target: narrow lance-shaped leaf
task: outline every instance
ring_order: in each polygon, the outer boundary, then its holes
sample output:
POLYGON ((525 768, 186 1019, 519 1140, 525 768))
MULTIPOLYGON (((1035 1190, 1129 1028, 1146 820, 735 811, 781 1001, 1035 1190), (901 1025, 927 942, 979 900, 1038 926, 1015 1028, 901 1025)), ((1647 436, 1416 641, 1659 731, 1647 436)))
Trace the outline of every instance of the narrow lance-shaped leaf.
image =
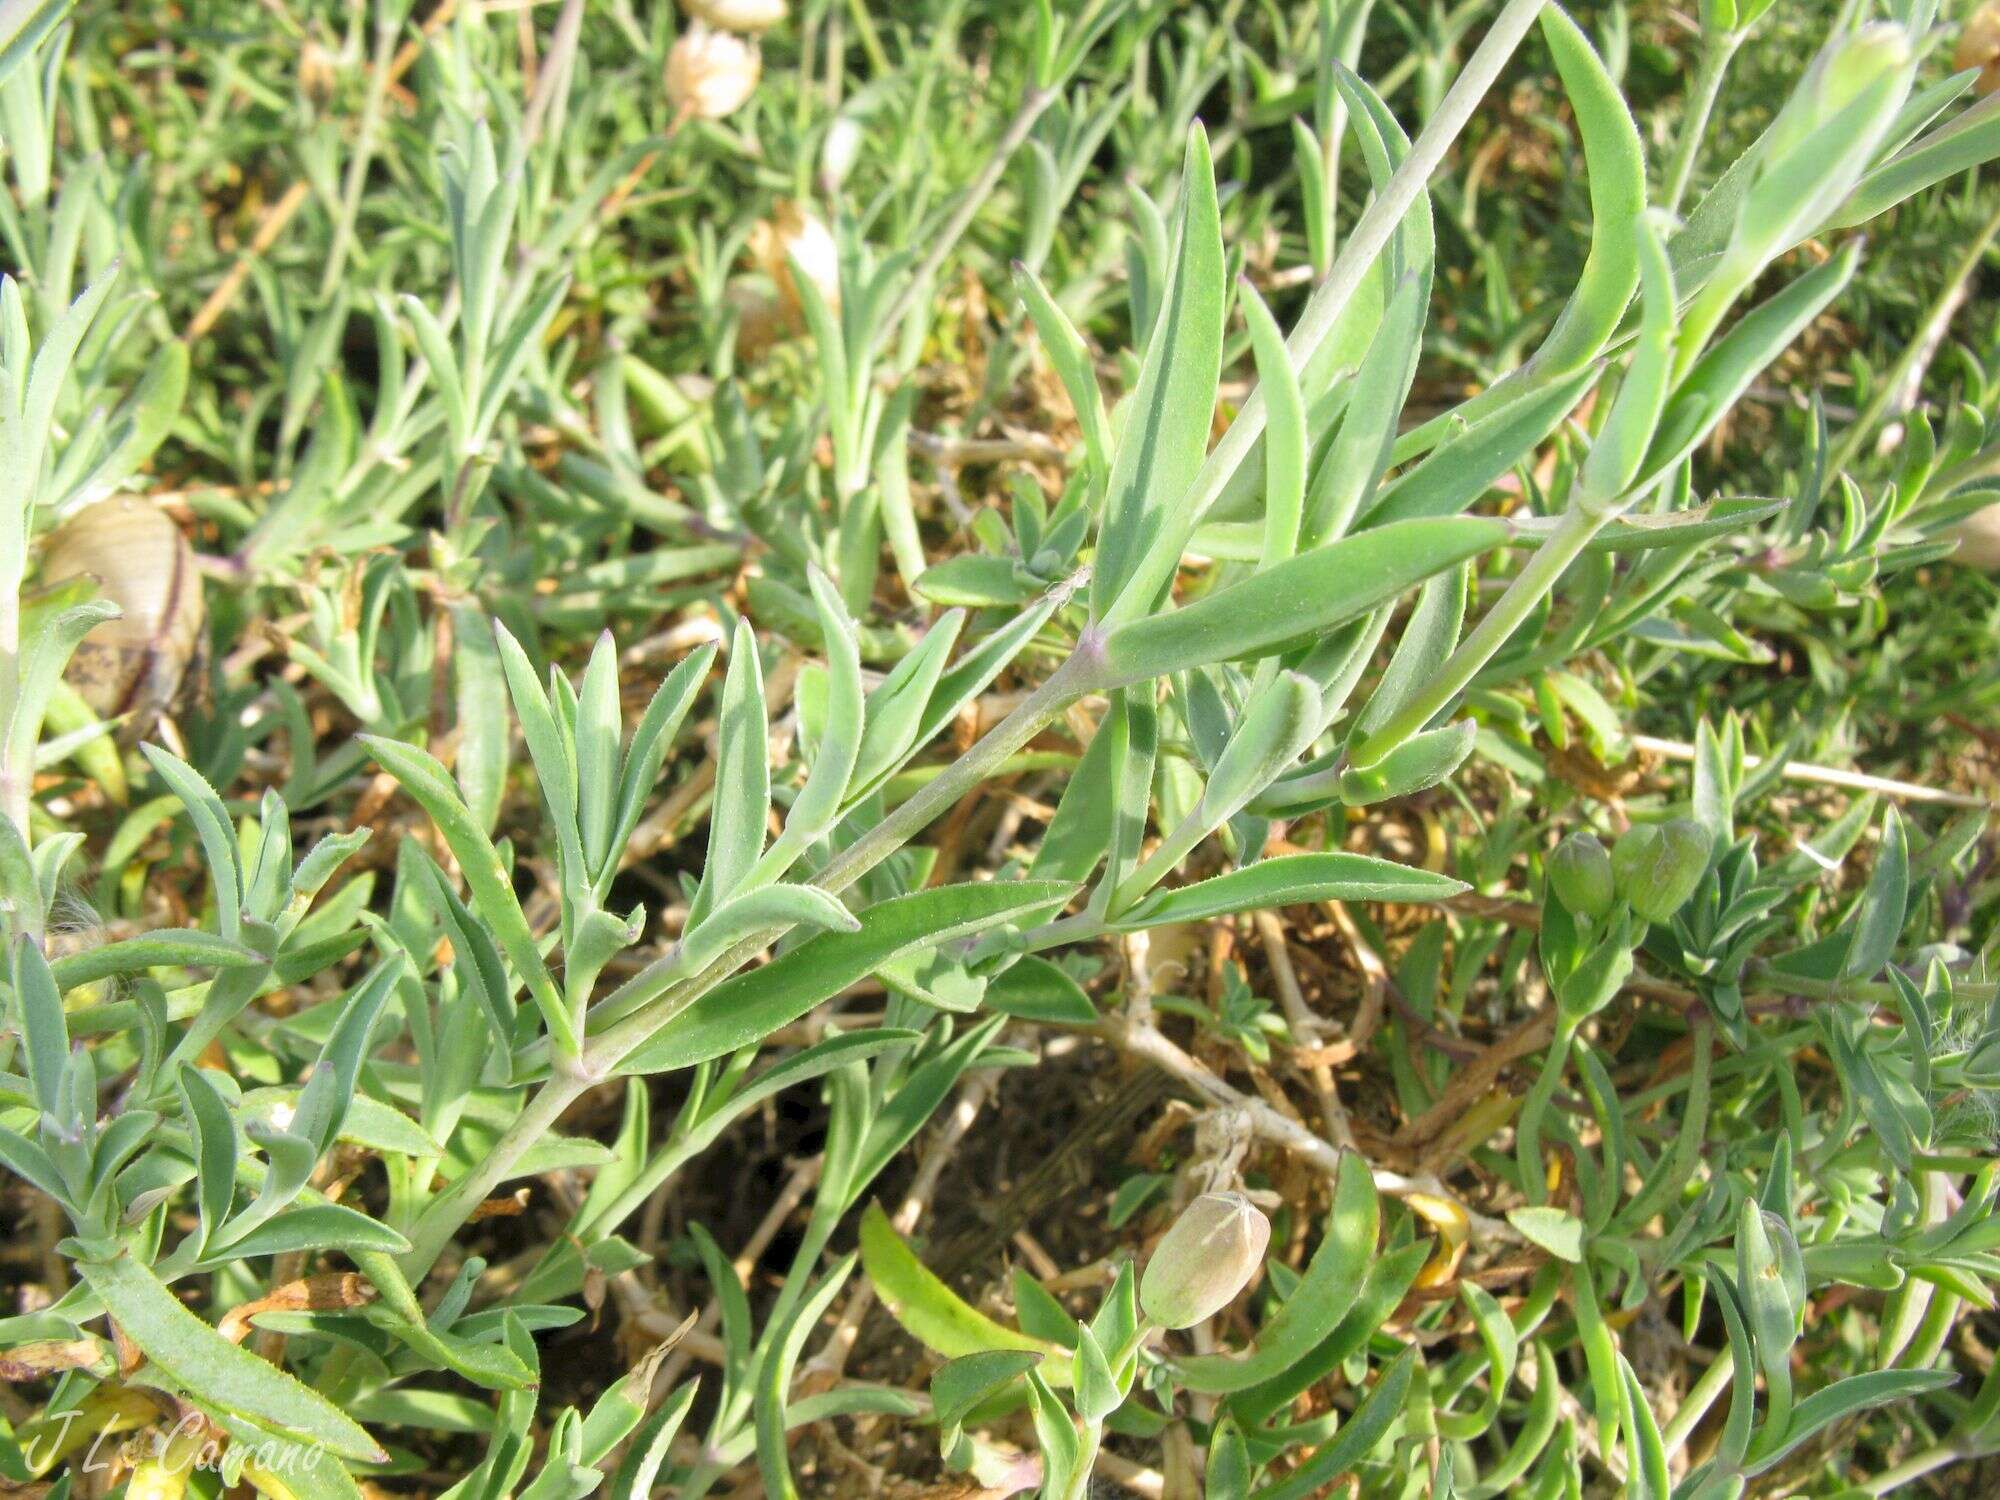
POLYGON ((696 974, 738 942, 765 929, 798 927, 856 932, 860 924, 836 897, 816 887, 778 884, 747 892, 728 900, 682 939, 679 971, 696 974))
POLYGON ((1105 672, 1112 685, 1133 683, 1217 661, 1254 658, 1296 643, 1310 643, 1332 628, 1395 597, 1425 579, 1505 543, 1512 530, 1505 520, 1452 516, 1409 521, 1380 527, 1314 549, 1179 609, 1135 621, 1111 631, 1102 645, 1105 672))
POLYGON ((1022 881, 936 887, 883 901, 860 914, 860 931, 817 934, 768 964, 728 979, 671 1018, 618 1065, 621 1071, 651 1073, 691 1066, 758 1041, 903 953, 997 925, 1020 913, 1063 902, 1075 887, 1053 882, 1022 881))
POLYGON ((1458 515, 1480 499, 1505 473, 1524 460, 1555 431, 1598 378, 1598 367, 1590 364, 1583 369, 1553 378, 1546 385, 1529 390, 1460 431, 1420 462, 1383 487, 1363 517, 1372 528, 1392 521, 1458 515))
POLYGON ((511 734, 504 715, 494 711, 505 690, 505 678, 494 635, 483 613, 475 605, 462 604, 451 607, 453 642, 451 665, 459 737, 452 767, 466 804, 479 826, 490 833, 496 823, 504 795, 507 769, 511 754, 511 734))
POLYGON ((1439 670, 1457 643, 1464 619, 1470 584, 1470 570, 1461 566, 1425 582, 1381 681, 1359 715, 1349 736, 1359 740, 1384 723, 1439 670))
POLYGON ((1190 488, 1203 462, 1219 379, 1226 289, 1219 214, 1207 139, 1198 125, 1191 133, 1182 177, 1180 226, 1174 266, 1161 301, 1139 381, 1125 412, 1113 462, 1092 584, 1091 615, 1101 620, 1128 620, 1152 608, 1153 600, 1127 597, 1127 587, 1142 561, 1169 529, 1168 514, 1190 488))
POLYGON ((1336 1180, 1334 1200, 1320 1244, 1298 1285, 1259 1330, 1254 1347, 1245 1354, 1197 1355, 1175 1362, 1176 1379, 1191 1390, 1214 1394, 1244 1390, 1280 1373, 1322 1340, 1344 1316, 1361 1284, 1368 1261, 1373 1254, 1379 1225, 1379 1201, 1368 1164, 1352 1152, 1344 1152, 1336 1180))
POLYGON ((68 1029, 59 989, 39 946, 24 935, 14 940, 11 980, 28 1075, 42 1113, 62 1119, 62 1084, 69 1057, 68 1029))
POLYGON ((1827 230, 1847 229, 1869 222, 1923 189, 2000 157, 2000 96, 1989 94, 1949 122, 1912 143, 1865 174, 1840 209, 1826 226, 1827 230))
POLYGON ((608 631, 601 633, 589 657, 578 698, 578 715, 575 735, 579 816, 586 874, 593 878, 601 871, 608 855, 618 792, 618 770, 622 730, 616 650, 608 631))
POLYGON ((1115 924, 1118 931, 1202 921, 1233 912, 1329 901, 1387 901, 1406 903, 1439 901, 1468 889, 1451 877, 1369 856, 1342 852, 1275 856, 1223 875, 1151 895, 1119 916, 1115 924))
POLYGON ((219 797, 195 769, 170 752, 148 743, 140 749, 187 811, 199 837, 214 883, 218 925, 224 938, 235 941, 240 933, 244 887, 235 833, 219 797))
POLYGON ((798 1500, 799 1492, 790 1470, 786 1415, 793 1374, 804 1345, 852 1273, 857 1257, 852 1251, 831 1267, 814 1290, 803 1298, 763 1350, 755 1407, 756 1453, 765 1489, 771 1500, 798 1500))
POLYGON ((1874 977, 1890 959, 1902 928, 1907 905, 1910 877, 1907 841, 1900 816, 1892 806, 1886 813, 1876 865, 1854 916, 1854 937, 1842 970, 1846 977, 1865 979, 1874 977))
POLYGON ((858 649, 852 625, 832 583, 816 567, 809 572, 809 583, 818 609, 828 669, 828 686, 823 726, 812 767, 787 816, 784 827, 760 863, 758 873, 772 880, 780 879, 809 843, 827 834, 838 818, 863 742, 865 712, 858 649))
POLYGON ((954 610, 939 618, 921 641, 867 697, 860 742, 847 789, 849 805, 872 790, 925 740, 931 700, 946 675, 946 664, 965 622, 964 611, 954 610))
POLYGON ((1290 765, 1321 730, 1320 696, 1315 685, 1297 673, 1282 673, 1248 705, 1193 809, 1119 888, 1112 902, 1113 913, 1133 903, 1170 871, 1199 840, 1231 818, 1290 765))
POLYGON ((311 1142, 321 1154, 331 1146, 352 1097, 375 1023, 400 974, 403 961, 400 956, 384 960, 340 1002, 339 1014, 300 1097, 291 1130, 311 1142))
POLYGON ((1633 228, 1642 280, 1642 322, 1635 349, 1610 412, 1591 447, 1578 479, 1573 503, 1592 513, 1603 513, 1628 496, 1628 487, 1639 473, 1660 422, 1672 369, 1676 295, 1672 269, 1661 239, 1651 223, 1642 217, 1633 228))
POLYGON ((509 961, 525 981, 558 1047, 573 1053, 578 1045, 578 1033, 556 988, 497 851, 462 802, 443 767, 425 751, 394 741, 363 735, 361 740, 432 818, 465 875, 477 914, 493 932, 509 961))
POLYGON ((1341 774, 1339 786, 1341 800, 1350 806, 1363 806, 1413 795, 1438 784, 1455 771, 1468 758, 1476 738, 1477 724, 1469 718, 1441 728, 1412 735, 1367 768, 1351 767, 1341 774))
MULTIPOLYGON (((618 811, 609 847, 622 854, 647 805, 678 730, 694 702, 718 649, 712 642, 696 649, 674 669, 656 690, 633 733, 620 772, 618 811)), ((600 885, 608 872, 600 872, 600 885)))
POLYGON ((1410 272, 1395 283, 1374 337, 1354 379, 1354 390, 1333 441, 1315 474, 1307 506, 1302 546, 1311 548, 1344 535, 1362 506, 1371 499, 1390 460, 1397 422, 1413 378, 1421 348, 1425 306, 1422 282, 1410 272))
POLYGON ((127 1250, 106 1261, 84 1260, 78 1266, 85 1280, 126 1335, 173 1381, 207 1402, 277 1431, 315 1442, 343 1458, 384 1463, 389 1457, 352 1419, 322 1395, 225 1338, 190 1312, 148 1267, 127 1250))
POLYGON ((1013 1351, 1041 1358, 1043 1376, 1055 1383, 1067 1384, 1069 1360, 1064 1350, 1001 1325, 964 1302, 922 1264, 877 1205, 872 1204, 864 1211, 860 1228, 861 1260, 868 1276, 890 1313, 910 1334, 934 1352, 955 1359, 990 1351, 1013 1351))
POLYGON ((688 916, 689 927, 697 926, 707 914, 736 893, 762 853, 770 810, 769 741, 768 716, 756 639, 747 621, 738 621, 721 703, 715 798, 710 817, 710 835, 701 885, 688 916))
POLYGON ((1540 24, 1573 112, 1583 147, 1592 214, 1590 247, 1574 288, 1544 340, 1528 361, 1442 419, 1427 424, 1397 444, 1398 456, 1406 458, 1431 446, 1444 431, 1447 420, 1473 421, 1548 380, 1572 372, 1597 356, 1616 333, 1640 277, 1638 234, 1647 207, 1646 165, 1642 138, 1617 85, 1583 31, 1559 6, 1551 4, 1541 9, 1540 24))
POLYGON ((233 1199, 238 1158, 236 1127, 225 1100, 198 1068, 184 1066, 179 1070, 178 1082, 195 1151, 197 1168, 196 1185, 202 1245, 212 1244, 225 1223, 233 1199))
POLYGON ((586 880, 588 867, 580 838, 573 734, 537 680, 534 668, 524 648, 497 620, 493 626, 503 671, 555 832, 566 875, 572 884, 586 880))
POLYGON ((1265 394, 1267 421, 1264 443, 1266 474, 1262 563, 1266 568, 1295 554, 1302 517, 1309 440, 1304 399, 1278 323, 1247 278, 1240 281, 1241 300, 1251 336, 1260 388, 1265 394))
POLYGON ((1354 1469, 1380 1443, 1397 1417, 1403 1414, 1420 1352, 1414 1345, 1404 1350, 1384 1369, 1366 1399, 1332 1439, 1283 1480, 1256 1492, 1258 1500, 1306 1500, 1327 1493, 1336 1479, 1354 1469))
POLYGON ((1085 446, 1085 454, 1100 490, 1109 481, 1112 445, 1109 422, 1089 351, 1079 333, 1031 269, 1016 261, 1014 268, 1014 280, 1051 364, 1070 399, 1085 446))

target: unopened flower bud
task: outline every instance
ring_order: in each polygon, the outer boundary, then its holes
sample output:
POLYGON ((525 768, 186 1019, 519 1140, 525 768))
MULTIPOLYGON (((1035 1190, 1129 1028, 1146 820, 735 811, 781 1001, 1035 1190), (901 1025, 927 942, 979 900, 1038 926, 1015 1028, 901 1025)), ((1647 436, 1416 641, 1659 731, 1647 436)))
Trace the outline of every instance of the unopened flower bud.
POLYGON ((716 121, 734 112, 746 102, 758 83, 762 62, 756 45, 726 31, 716 31, 697 20, 676 40, 668 56, 665 79, 668 96, 679 115, 716 121))
POLYGON ((1663 923, 1669 920, 1696 890, 1708 866, 1711 840, 1704 826, 1683 817, 1655 826, 1637 826, 1620 838, 1611 856, 1618 891, 1639 915, 1652 922, 1663 923))
POLYGON ((1610 912, 1617 896, 1611 856, 1599 839, 1586 830, 1568 835, 1548 858, 1546 866, 1547 877, 1565 908, 1574 914, 1599 921, 1610 912))
POLYGON ((1767 162, 1775 163, 1811 138, 1814 132, 1867 92, 1896 73, 1912 67, 1910 40, 1900 25, 1878 21, 1826 44, 1813 59, 1803 78, 1775 120, 1763 148, 1767 162))
POLYGON ((1828 116, 1857 99, 1863 92, 1911 65, 1914 53, 1908 32, 1899 24, 1883 21, 1862 26, 1828 56, 1818 108, 1828 116))
POLYGON ((682 9, 692 17, 713 26, 741 32, 758 33, 785 21, 788 11, 786 0, 680 0, 682 9))
POLYGON ((1270 1225, 1266 1216, 1240 1192, 1211 1192, 1192 1201, 1155 1248, 1142 1277, 1139 1292, 1140 1306, 1152 1322, 1171 1329, 1187 1328, 1213 1315, 1236 1297, 1259 1270, 1269 1241, 1270 1225))

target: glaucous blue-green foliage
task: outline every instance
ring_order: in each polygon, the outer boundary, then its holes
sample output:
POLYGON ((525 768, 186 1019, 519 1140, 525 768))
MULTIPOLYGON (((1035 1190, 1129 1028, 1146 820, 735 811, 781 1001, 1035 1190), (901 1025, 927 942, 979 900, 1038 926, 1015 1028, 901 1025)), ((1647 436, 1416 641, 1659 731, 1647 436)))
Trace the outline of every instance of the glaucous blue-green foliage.
POLYGON ((1175 1496, 1882 1493, 2000 1448, 2000 1379, 1970 1328, 2000 1285, 1990 1104, 2000 1076, 1983 794, 1844 765, 1872 742, 1900 772, 1893 706, 1854 687, 1931 657, 1895 631, 1991 492, 2000 397, 1979 356, 1930 369, 2000 224, 1964 232, 1913 343, 1839 320, 1945 204, 1987 203, 2000 107, 1942 64, 1968 19, 1926 0, 1797 15, 1767 4, 1703 4, 1692 38, 1642 5, 1469 4, 702 0, 512 5, 200 1, 172 10, 0 2, 0 887, 0 1163, 14 1180, 0 1483, 58 1495, 519 1498, 851 1494, 872 1469, 1072 1500, 1107 1478, 1175 1496), (1060 1249, 1093 1224, 1101 1276, 933 1268, 915 1226, 933 1202, 991 1195, 954 1157, 974 1119, 1041 1139, 1004 1074, 1060 1096, 1083 1053, 1164 1077, 1186 1102, 1104 1204, 1067 1205, 1060 1249), (41 539, 127 491, 165 508, 201 554, 202 652, 90 579, 40 574, 41 539), (738 1197, 729 1151, 806 1111, 809 1159, 748 1247, 682 1211, 738 1197), (78 645, 124 628, 114 718, 80 693, 78 645), (574 1377, 585 1317, 611 1321, 629 1357, 574 1377))

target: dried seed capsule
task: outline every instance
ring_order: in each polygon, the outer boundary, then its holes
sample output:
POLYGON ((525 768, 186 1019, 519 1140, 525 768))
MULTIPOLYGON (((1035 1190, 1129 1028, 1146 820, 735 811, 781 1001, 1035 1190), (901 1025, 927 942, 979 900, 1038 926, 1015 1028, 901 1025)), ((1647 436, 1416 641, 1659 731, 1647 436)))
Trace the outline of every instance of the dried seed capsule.
POLYGON ((1618 891, 1639 915, 1652 922, 1667 923, 1694 892, 1707 869, 1711 841, 1705 827, 1683 817, 1655 826, 1637 826, 1621 837, 1611 855, 1618 891))
MULTIPOLYGON (((1964 566, 1989 572, 2000 571, 2000 506, 1989 505, 1958 522, 1943 533, 1944 537, 1957 542, 1958 546, 1948 559, 1964 566)), ((2000 57, 1996 57, 1996 68, 2000 68, 2000 57)))
POLYGON ((716 31, 697 20, 676 40, 668 56, 665 79, 668 96, 678 113, 686 117, 714 120, 728 116, 744 104, 755 89, 761 72, 761 59, 757 46, 727 31, 716 31))
POLYGON ((1270 1235, 1269 1220, 1239 1192, 1212 1192, 1195 1199, 1181 1214, 1155 1249, 1140 1281, 1139 1300, 1148 1318, 1161 1326, 1177 1329, 1189 1327, 1209 1317, 1235 1299, 1261 1266, 1270 1235))
POLYGON ((1612 860, 1607 848, 1594 835, 1584 830, 1568 835, 1547 860, 1547 877, 1565 908, 1571 912, 1595 920, 1603 919, 1610 911, 1617 895, 1612 860))
POLYGON ((1983 97, 2000 89, 2000 3, 1985 4, 1966 21, 1954 53, 1953 66, 1955 70, 1980 69, 1974 85, 1975 92, 1983 97))
POLYGON ((72 657, 65 676, 92 710, 104 718, 131 713, 127 737, 139 736, 172 701, 200 643, 205 607, 193 551, 179 527, 158 507, 135 497, 119 496, 83 508, 49 535, 42 552, 41 580, 51 585, 86 576, 97 582, 98 596, 118 605, 121 615, 90 630, 72 657))
POLYGON ((795 262, 831 311, 840 307, 839 252, 835 238, 822 219, 799 204, 787 201, 778 203, 771 219, 754 224, 748 239, 748 251, 757 268, 777 285, 787 319, 797 328, 805 327, 802 298, 794 271, 795 262))
POLYGON ((784 21, 789 11, 785 0, 681 0, 681 8, 691 16, 712 26, 736 31, 754 33, 766 30, 784 21))

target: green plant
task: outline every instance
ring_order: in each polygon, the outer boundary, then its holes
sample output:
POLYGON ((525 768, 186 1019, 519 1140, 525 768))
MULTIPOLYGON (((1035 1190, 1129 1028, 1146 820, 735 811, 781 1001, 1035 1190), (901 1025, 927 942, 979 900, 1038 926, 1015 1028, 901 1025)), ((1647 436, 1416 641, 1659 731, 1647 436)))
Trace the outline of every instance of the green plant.
MULTIPOLYGON (((1948 402, 1913 405, 1935 353, 1884 352, 1838 324, 1844 296, 1915 306, 1939 335, 1994 239, 1982 197, 1943 293, 1904 297, 1858 230, 1919 238, 2000 150, 2000 109, 1936 66, 1935 4, 1849 5, 1811 34, 1769 7, 1703 6, 1692 43, 1617 5, 1585 28, 1553 4, 1082 4, 763 7, 712 94, 673 7, 240 6, 215 0, 169 16, 0 4, 0 240, 0 892, 7 919, 0 1162, 18 1181, 33 1293, 3 1320, 0 1477, 69 1494, 355 1496, 367 1482, 466 1499, 713 1494, 753 1466, 767 1495, 847 1494, 836 1433, 930 1425, 945 1463, 993 1492, 1073 1497, 1138 1455, 1180 1494, 1623 1492, 1706 1500, 1776 1483, 1880 1493, 1991 1449, 2000 1385, 1961 1350, 1999 1286, 1989 1114, 2000 1074, 1983 795, 1835 765, 1902 734, 1898 663, 1948 678, 1949 648, 1919 646, 1952 525, 1991 498, 1994 386, 1976 357, 1950 362, 1948 402), (1003 1320, 930 1268, 912 1233, 988 1101, 1082 1053, 1161 1076, 1195 1106, 1192 1150, 1169 1113, 1096 1243, 1085 1315, 1020 1270, 1003 1320), (198 533, 209 651, 151 744, 63 683, 75 651, 148 581, 37 567, 53 525, 137 489, 198 533), (760 1130, 803 1158, 738 1260, 727 1180, 760 1130), (1768 390, 1810 386, 1834 334, 1849 338, 1856 396, 1759 417, 1768 390), (588 1309, 629 1339, 602 1377, 569 1377, 588 1309), (1685 778, 1620 767, 1651 745, 1684 757, 1685 778), (1678 1320, 1679 1350, 1665 1379, 1642 1341, 1678 1320), (1496 204, 1487 178, 1506 157, 1525 185, 1496 204), (1771 108, 1738 118, 1746 68, 1771 108)), ((1932 697, 1976 716, 1992 697, 1960 683, 1932 697)))

